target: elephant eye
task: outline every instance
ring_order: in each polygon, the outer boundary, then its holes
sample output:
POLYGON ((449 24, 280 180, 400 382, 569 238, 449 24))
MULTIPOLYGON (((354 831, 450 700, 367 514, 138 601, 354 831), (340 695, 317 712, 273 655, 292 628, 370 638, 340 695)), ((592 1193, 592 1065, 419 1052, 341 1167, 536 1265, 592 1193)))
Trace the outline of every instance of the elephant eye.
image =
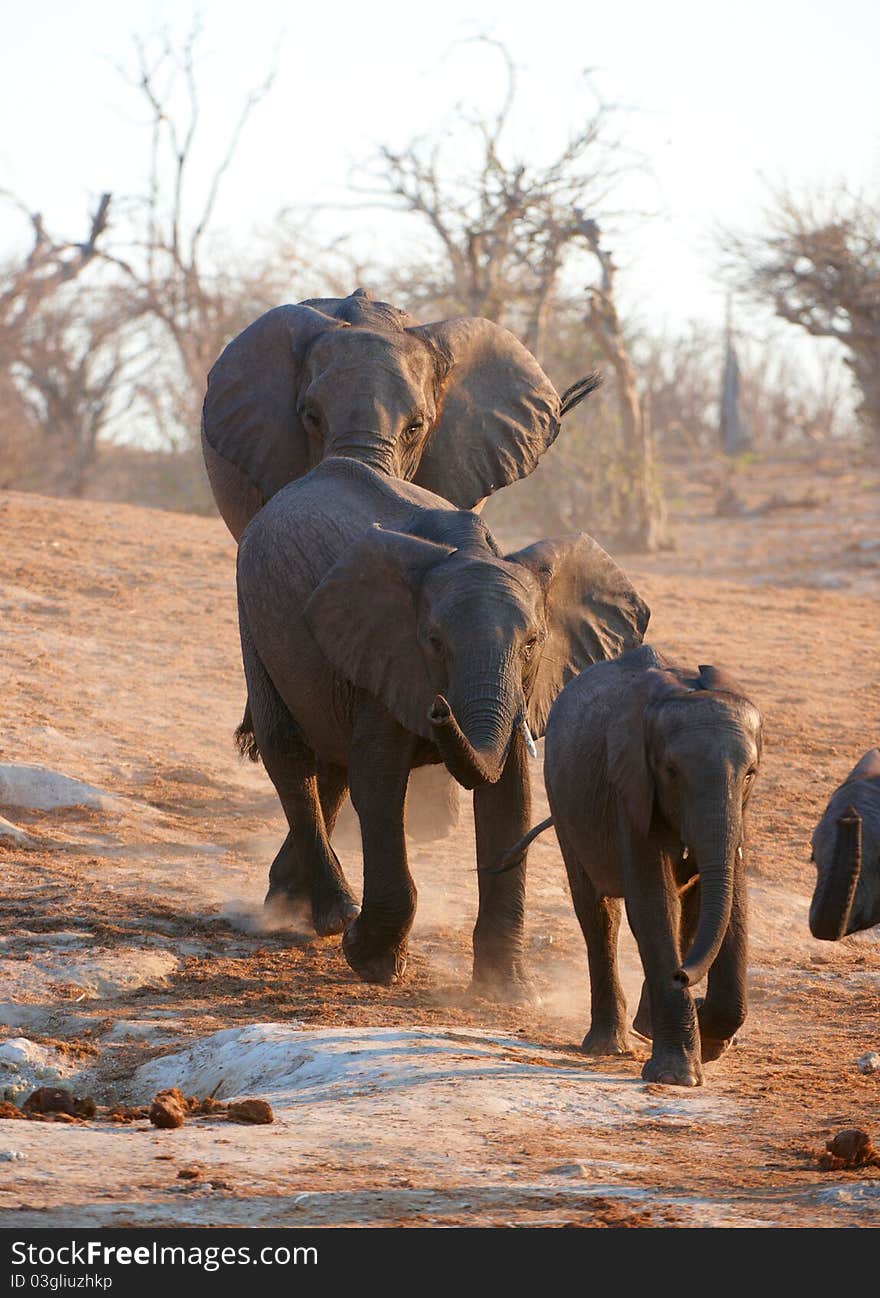
POLYGON ((424 420, 420 415, 412 419, 407 425, 404 431, 406 435, 413 435, 420 431, 424 426, 424 420))
POLYGON ((306 424, 313 428, 317 429, 320 425, 320 416, 317 410, 313 407, 306 407, 303 411, 303 419, 306 424))
POLYGON ((756 774, 756 770, 750 770, 745 777, 745 781, 746 785, 750 785, 754 781, 756 774))
POLYGON ((537 646, 538 640, 536 635, 525 642, 523 646, 523 656, 527 662, 531 659, 537 646))
POLYGON ((442 656, 444 652, 444 645, 442 640, 437 634, 432 634, 428 636, 428 642, 433 652, 439 656, 442 656))

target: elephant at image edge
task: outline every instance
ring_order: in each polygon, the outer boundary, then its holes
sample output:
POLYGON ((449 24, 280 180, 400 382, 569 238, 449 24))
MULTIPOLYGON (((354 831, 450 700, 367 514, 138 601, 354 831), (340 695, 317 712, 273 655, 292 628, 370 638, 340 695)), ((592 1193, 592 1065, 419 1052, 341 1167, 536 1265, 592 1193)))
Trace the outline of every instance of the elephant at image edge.
POLYGON ((589 1054, 619 1054, 628 1052, 624 997, 617 974, 616 951, 622 896, 646 974, 634 1028, 654 1040, 652 1055, 643 1068, 644 1080, 692 1086, 702 1083, 701 1061, 717 1058, 727 1046, 746 1014, 746 892, 743 855, 745 813, 761 757, 762 725, 759 712, 727 674, 709 665, 688 671, 644 644, 613 661, 591 667, 566 686, 551 710, 545 742, 545 779, 552 817, 564 857, 575 907, 588 949, 591 992, 591 1025, 582 1047, 589 1054), (696 1006, 689 988, 708 974, 706 998, 696 1006))
POLYGON ((649 611, 610 556, 586 535, 537 543, 504 558, 481 519, 410 483, 389 478, 351 459, 330 458, 274 496, 247 527, 239 546, 238 583, 243 653, 255 742, 285 810, 291 832, 271 868, 268 902, 296 905, 308 900, 319 932, 344 930, 343 947, 348 962, 365 980, 388 982, 402 975, 416 898, 404 841, 404 805, 411 768, 442 760, 452 776, 473 792, 480 900, 474 939, 474 983, 509 997, 528 994, 522 964, 525 863, 501 876, 487 870, 528 827, 530 810, 525 725, 540 736, 555 695, 580 668, 641 642, 649 611), (361 824, 364 859, 364 906, 359 915, 328 837, 347 784, 361 824))
MULTIPOLYGON (((329 455, 348 455, 392 476, 413 480, 460 507, 474 508, 499 487, 530 474, 558 433, 561 416, 596 387, 593 375, 570 387, 562 400, 530 352, 508 331, 485 319, 464 317, 425 325, 360 289, 345 299, 317 299, 268 311, 229 343, 210 372, 203 412, 202 443, 207 473, 220 512, 236 540, 257 510, 281 488, 329 455)), ((457 800, 449 796, 447 781, 429 780, 422 828, 451 829, 457 819, 457 800)))
POLYGON ((817 868, 817 879, 809 914, 810 930, 814 937, 825 940, 838 940, 844 936, 880 924, 880 749, 874 748, 867 752, 833 794, 823 815, 812 836, 812 858, 817 868))

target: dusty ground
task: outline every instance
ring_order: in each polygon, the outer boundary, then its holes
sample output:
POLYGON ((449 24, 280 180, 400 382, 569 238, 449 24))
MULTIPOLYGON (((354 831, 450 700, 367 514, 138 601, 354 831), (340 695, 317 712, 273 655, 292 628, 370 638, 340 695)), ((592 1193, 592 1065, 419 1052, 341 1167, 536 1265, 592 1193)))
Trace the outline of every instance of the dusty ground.
MULTIPOLYGON (((239 1042, 249 1072, 219 1075, 227 1093, 265 1094, 279 1113, 274 1127, 249 1129, 204 1122, 179 1131, 0 1123, 0 1224, 210 1224, 869 1225, 880 1221, 880 1172, 819 1172, 814 1154, 838 1128, 861 1125, 880 1135, 880 1075, 861 1076, 855 1058, 880 1046, 880 945, 876 931, 834 945, 814 943, 807 931, 809 833, 831 790, 880 735, 880 689, 876 653, 880 561, 876 471, 829 456, 813 463, 754 464, 737 474, 736 490, 749 509, 778 494, 819 496, 822 506, 717 518, 718 476, 682 477, 671 493, 676 550, 627 564, 654 611, 650 639, 666 651, 732 668, 765 712, 767 747, 753 812, 751 1012, 736 1049, 710 1068, 698 1093, 643 1086, 638 1077, 645 1046, 634 1036, 631 1060, 589 1061, 575 1050, 587 1026, 586 961, 552 834, 532 849, 528 941, 542 1007, 528 1010, 465 1001, 475 890, 471 823, 455 840, 411 846, 420 904, 406 983, 389 990, 358 984, 342 959, 337 941, 259 929, 259 907, 282 822, 262 769, 239 764, 230 740, 243 700, 234 612, 233 545, 219 522, 115 506, 0 495, 0 639, 4 672, 0 763, 39 763, 112 794, 96 806, 37 813, 0 805, 0 812, 34 839, 28 848, 0 839, 4 876, 0 949, 0 1038, 28 1038, 79 1091, 140 1100, 155 1076, 135 1070, 219 1030, 274 1023, 256 1034, 291 1065, 279 1081, 239 1042), (181 1182, 177 1171, 196 1163, 199 1177, 181 1182), (309 1063, 298 1084, 300 1039, 309 1063)), ((624 945, 627 991, 634 998, 639 978, 629 936, 624 945)), ((357 881, 358 852, 346 847, 343 860, 357 881)), ((536 818, 545 805, 536 761, 536 818)))

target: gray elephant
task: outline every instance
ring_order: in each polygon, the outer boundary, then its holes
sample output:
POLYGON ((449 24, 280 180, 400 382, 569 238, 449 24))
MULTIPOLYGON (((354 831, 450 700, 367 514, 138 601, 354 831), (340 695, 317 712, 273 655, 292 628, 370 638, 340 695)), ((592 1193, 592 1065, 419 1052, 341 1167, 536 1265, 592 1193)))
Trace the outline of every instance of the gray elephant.
POLYGON ((653 1039, 652 1055, 643 1068, 644 1080, 690 1086, 702 1083, 702 1061, 718 1057, 745 1018, 746 902, 743 856, 744 816, 761 756, 761 718, 757 709, 722 671, 705 665, 692 672, 645 645, 588 669, 566 686, 550 711, 545 744, 545 780, 552 815, 507 855, 512 859, 549 824, 555 824, 576 911, 587 944, 591 991, 591 1025, 582 1045, 585 1052, 598 1055, 627 1053, 626 1005, 615 966, 622 896, 646 974, 635 1028, 653 1039), (708 974, 707 994, 697 1009, 689 988, 708 974))
POLYGON ((507 330, 486 319, 465 316, 421 326, 410 316, 360 289, 345 299, 316 299, 267 311, 229 343, 210 371, 203 410, 202 443, 207 472, 220 513, 237 540, 256 511, 283 486, 304 474, 326 456, 348 456, 388 475, 415 482, 461 508, 476 508, 492 492, 531 473, 558 433, 562 416, 598 386, 594 374, 574 384, 560 397, 532 354, 507 330))
POLYGON ((874 748, 867 752, 833 794, 812 836, 812 858, 817 868, 817 880, 811 904, 809 919, 811 933, 818 939, 835 941, 846 935, 880 924, 880 749, 874 748))
MULTIPOLYGON (((463 317, 425 325, 360 289, 345 299, 319 299, 276 308, 261 316, 230 343, 210 371, 203 413, 202 444, 207 473, 221 514, 237 540, 257 510, 281 488, 329 455, 353 457, 390 476, 413 480, 462 508, 479 507, 483 499, 500 487, 530 473, 558 433, 561 417, 598 385, 594 375, 572 385, 561 398, 532 355, 508 331, 485 319, 463 317)), ((425 779, 430 794, 422 820, 422 837, 431 837, 429 825, 441 833, 456 823, 458 802, 447 791, 448 780, 425 779)))
MULTIPOLYGON (((411 768, 440 761, 474 796, 478 864, 493 863, 529 825, 527 731, 541 735, 552 701, 567 679, 586 666, 641 642, 649 612, 620 569, 589 536, 539 542, 505 558, 481 520, 417 486, 385 476, 357 460, 331 457, 275 495, 246 528, 239 545, 238 586, 243 654, 253 728, 241 738, 258 748, 284 808, 291 832, 271 868, 268 903, 310 901, 316 928, 326 933, 344 927, 343 949, 350 966, 367 981, 390 982, 403 973, 416 896, 404 842, 404 805, 411 768), (328 838, 347 784, 360 821, 364 858, 364 895, 360 915, 328 838)), ((506 998, 527 994, 522 964, 523 865, 499 878, 481 871, 479 913, 474 935, 474 983, 506 998)))

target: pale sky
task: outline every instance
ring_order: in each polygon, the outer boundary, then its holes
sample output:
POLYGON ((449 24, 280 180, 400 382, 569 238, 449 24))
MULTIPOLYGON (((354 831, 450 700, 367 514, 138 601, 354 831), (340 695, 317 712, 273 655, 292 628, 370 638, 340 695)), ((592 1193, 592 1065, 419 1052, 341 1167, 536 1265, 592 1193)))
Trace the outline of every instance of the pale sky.
MULTIPOLYGON (((307 5, 276 0, 207 0, 200 7, 204 26, 202 157, 214 158, 243 95, 278 57, 277 84, 252 121, 217 214, 229 239, 244 244, 253 226, 267 228, 280 207, 341 200, 353 164, 370 156, 378 143, 404 144, 415 132, 440 133, 457 104, 484 109, 496 106, 503 83, 500 60, 466 39, 483 32, 506 43, 520 71, 521 96, 510 142, 518 154, 541 158, 552 154, 586 110, 580 77, 588 67, 605 99, 629 106, 625 137, 649 162, 653 179, 632 180, 620 196, 621 206, 656 214, 643 228, 626 227, 613 244, 623 271, 624 304, 650 326, 676 328, 695 316, 720 322, 724 294, 713 277, 717 255, 712 235, 719 225, 757 225, 770 184, 811 185, 845 179, 857 188, 880 187, 880 4, 875 0, 701 0, 622 0, 604 5, 566 0, 418 4, 417 0, 331 0, 307 5)), ((139 101, 123 84, 118 66, 132 66, 132 37, 168 24, 178 33, 188 27, 194 7, 186 0, 48 0, 27 7, 7 2, 0 62, 0 184, 43 212, 53 230, 76 237, 85 227, 85 210, 98 192, 142 187, 148 142, 139 101)), ((320 233, 351 229, 361 247, 388 251, 390 226, 380 212, 334 213, 315 218, 320 233)), ((28 234, 18 220, 0 212, 0 254, 28 234)))

